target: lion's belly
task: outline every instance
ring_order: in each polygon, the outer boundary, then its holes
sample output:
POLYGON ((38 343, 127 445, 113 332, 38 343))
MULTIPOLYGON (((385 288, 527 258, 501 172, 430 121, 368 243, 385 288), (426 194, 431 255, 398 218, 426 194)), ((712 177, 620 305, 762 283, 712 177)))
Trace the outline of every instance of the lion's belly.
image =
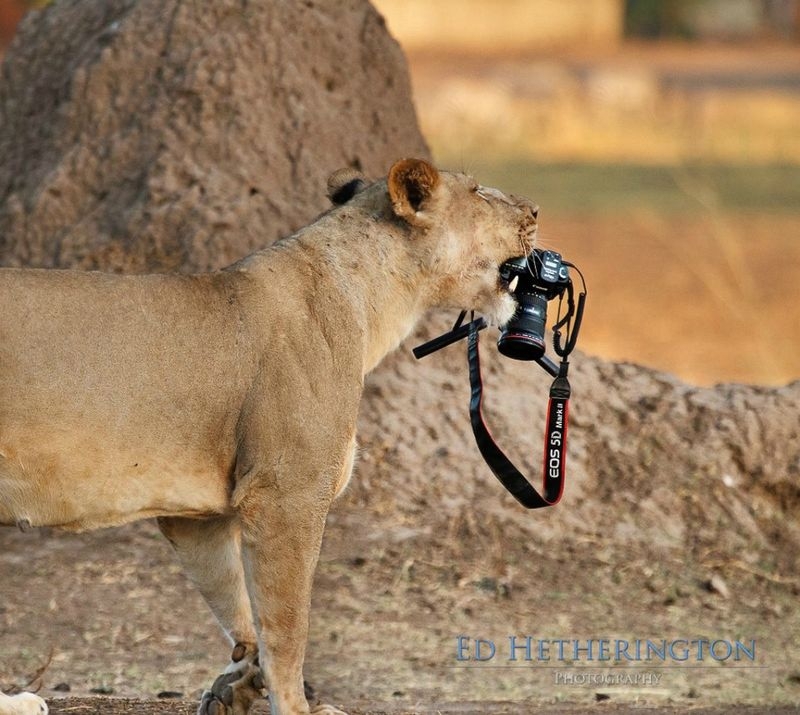
POLYGON ((223 513, 228 509, 229 490, 227 474, 223 464, 188 446, 163 444, 156 450, 122 443, 107 435, 102 440, 98 435, 42 433, 29 425, 23 430, 3 430, 0 439, 0 523, 48 526, 77 531, 113 526, 144 518, 167 515, 182 516, 201 516, 223 513))

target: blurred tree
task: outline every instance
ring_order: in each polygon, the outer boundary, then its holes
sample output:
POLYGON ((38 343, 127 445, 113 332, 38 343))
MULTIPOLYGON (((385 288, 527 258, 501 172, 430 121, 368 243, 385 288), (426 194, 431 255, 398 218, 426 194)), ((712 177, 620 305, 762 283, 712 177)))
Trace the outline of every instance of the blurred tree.
POLYGON ((690 38, 694 36, 691 25, 686 21, 689 10, 703 0, 626 0, 624 26, 626 37, 645 37, 649 38, 676 37, 690 38))
POLYGON ((800 0, 762 0, 766 20, 768 27, 773 33, 785 38, 800 40, 800 0))
POLYGON ((624 30, 627 37, 664 38, 669 37, 735 39, 770 38, 800 39, 800 0, 625 0, 624 30))

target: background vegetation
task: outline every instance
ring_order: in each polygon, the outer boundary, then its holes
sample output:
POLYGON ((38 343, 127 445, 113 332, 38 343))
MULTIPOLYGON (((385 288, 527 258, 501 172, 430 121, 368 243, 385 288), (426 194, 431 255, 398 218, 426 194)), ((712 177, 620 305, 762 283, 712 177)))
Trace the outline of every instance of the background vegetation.
POLYGON ((589 3, 505 0, 502 4, 469 0, 476 6, 448 26, 421 1, 376 0, 393 31, 408 51, 417 108, 424 131, 439 162, 475 173, 482 182, 533 197, 541 206, 542 241, 570 256, 586 273, 592 290, 581 347, 605 357, 646 363, 702 385, 728 380, 778 385, 800 377, 800 304, 795 265, 800 253, 800 3, 790 0, 678 0, 593 0, 589 3), (508 23, 508 43, 494 23, 508 23))

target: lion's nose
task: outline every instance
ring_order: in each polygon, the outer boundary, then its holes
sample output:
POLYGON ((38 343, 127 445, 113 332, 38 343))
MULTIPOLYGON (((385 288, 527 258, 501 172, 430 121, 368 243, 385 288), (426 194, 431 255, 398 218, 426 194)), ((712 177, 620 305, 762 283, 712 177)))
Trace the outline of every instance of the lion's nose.
POLYGON ((527 200, 523 200, 521 203, 524 209, 526 209, 529 215, 536 221, 538 220, 539 206, 531 201, 527 200))
POLYGON ((529 213, 535 221, 538 219, 539 206, 532 201, 526 198, 515 196, 511 196, 517 207, 529 213))

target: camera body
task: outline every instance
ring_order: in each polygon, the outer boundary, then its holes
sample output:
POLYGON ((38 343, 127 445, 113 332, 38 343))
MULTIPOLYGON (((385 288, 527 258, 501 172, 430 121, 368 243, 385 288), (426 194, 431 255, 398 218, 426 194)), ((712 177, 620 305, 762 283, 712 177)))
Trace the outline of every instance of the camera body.
POLYGON ((500 269, 501 278, 511 285, 517 280, 512 292, 518 303, 517 312, 501 331, 497 349, 505 356, 519 360, 531 361, 541 359, 546 350, 545 337, 547 302, 562 295, 571 283, 568 266, 557 252, 535 248, 529 255, 507 261, 500 269))

